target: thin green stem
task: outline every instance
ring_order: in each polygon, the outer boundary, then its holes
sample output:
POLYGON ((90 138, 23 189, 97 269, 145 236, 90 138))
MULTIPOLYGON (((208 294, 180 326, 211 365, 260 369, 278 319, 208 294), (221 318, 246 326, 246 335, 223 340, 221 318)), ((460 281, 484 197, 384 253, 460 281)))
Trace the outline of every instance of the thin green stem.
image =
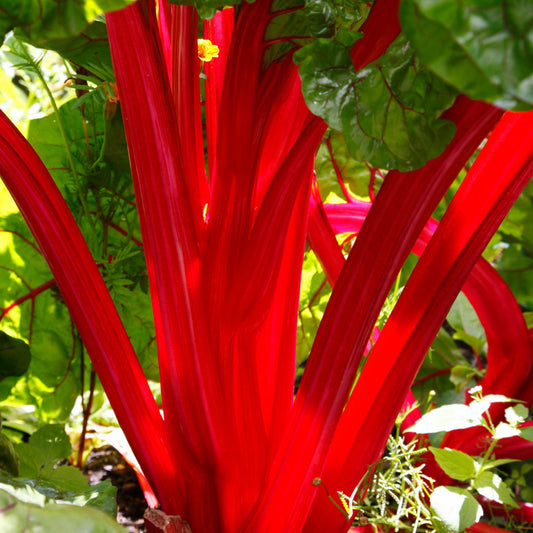
POLYGON ((39 66, 40 61, 36 61, 32 56, 24 43, 17 40, 19 56, 27 61, 27 66, 35 73, 48 97, 53 109, 61 136, 65 147, 68 163, 72 172, 78 191, 78 196, 83 212, 88 219, 89 225, 94 237, 97 238, 96 231, 84 194, 80 178, 76 169, 72 152, 70 148, 70 144, 63 121, 53 94, 46 81, 39 66))

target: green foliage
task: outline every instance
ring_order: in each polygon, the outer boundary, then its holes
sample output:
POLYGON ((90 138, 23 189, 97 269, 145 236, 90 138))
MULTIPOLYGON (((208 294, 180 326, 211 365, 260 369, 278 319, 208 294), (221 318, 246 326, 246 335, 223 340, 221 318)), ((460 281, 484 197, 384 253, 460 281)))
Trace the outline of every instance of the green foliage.
MULTIPOLYGON (((50 170, 85 235, 110 289, 139 356, 150 379, 158 379, 153 324, 144 258, 141 252, 140 232, 134 200, 127 150, 120 111, 111 119, 104 117, 104 107, 107 97, 104 89, 89 82, 81 106, 79 100, 70 100, 50 115, 30 122, 27 135, 45 164, 50 170)), ((81 368, 83 348, 63 301, 52 279, 46 262, 38 250, 25 223, 16 210, 6 205, 3 230, 0 234, 0 308, 6 310, 1 322, 4 330, 30 344, 33 357, 27 374, 20 379, 8 378, 0 386, 0 396, 12 403, 34 404, 42 420, 66 420, 82 387, 84 376, 81 368)), ((18 65, 41 80, 46 86, 46 78, 40 74, 40 61, 33 59, 33 51, 16 41, 10 41, 18 65)))
POLYGON ((338 493, 348 519, 354 516, 360 525, 372 524, 383 530, 433 532, 433 518, 427 502, 429 496, 433 488, 432 480, 422 473, 423 465, 417 464, 420 456, 426 449, 417 449, 416 442, 406 443, 401 436, 391 436, 387 443, 387 452, 381 461, 369 467, 368 473, 350 496, 338 493))
POLYGON ((2 489, 8 484, 12 486, 14 491, 22 490, 26 487, 30 487, 46 498, 82 506, 86 505, 99 509, 114 518, 116 514, 116 488, 111 485, 108 480, 91 487, 82 472, 69 464, 60 464, 71 455, 72 451, 71 443, 62 426, 57 423, 43 426, 32 434, 28 442, 15 444, 14 448, 20 467, 16 477, 2 479, 2 489))
POLYGON ((513 497, 508 487, 499 475, 490 470, 513 460, 490 461, 485 458, 478 460, 458 450, 434 448, 430 446, 430 450, 439 465, 450 478, 460 481, 470 481, 470 487, 486 498, 513 507, 517 507, 513 497))
POLYGON ((308 356, 317 330, 331 292, 331 288, 325 283, 325 277, 317 258, 312 251, 307 251, 304 257, 302 273, 302 279, 300 291, 300 303, 297 336, 297 342, 296 365, 299 366, 306 361, 308 356))
POLYGON ((85 28, 83 32, 62 41, 55 43, 47 43, 46 47, 60 53, 63 58, 69 61, 75 66, 77 71, 84 69, 101 81, 114 81, 114 76, 110 51, 105 24, 103 20, 96 19, 85 28))
POLYGON ((431 508, 436 517, 435 524, 436 528, 439 533, 458 533, 463 531, 479 520, 483 514, 481 506, 468 490, 458 487, 452 487, 438 486, 431 495, 431 508))
MULTIPOLYGON (((322 200, 326 203, 344 203, 346 199, 340 185, 340 178, 345 188, 354 198, 363 199, 368 199, 371 179, 371 172, 365 163, 355 160, 350 154, 344 136, 336 130, 330 130, 319 148, 315 161, 315 170, 322 200)), ((375 172, 373 192, 377 193, 383 179, 381 175, 375 172)))
POLYGON ((449 477, 461 481, 465 481, 475 476, 476 472, 476 465, 474 460, 471 456, 460 451, 446 448, 442 449, 441 448, 429 447, 429 449, 434 456, 438 464, 449 477))
POLYGON ((493 459, 493 453, 498 439, 508 436, 511 429, 517 429, 527 415, 527 409, 519 403, 506 409, 506 420, 494 429, 487 409, 494 403, 513 402, 508 398, 498 395, 483 396, 478 387, 470 390, 472 397, 472 406, 450 404, 426 413, 408 432, 416 429, 421 433, 433 433, 478 426, 482 426, 489 430, 492 438, 482 456, 474 457, 459 450, 431 446, 427 449, 421 446, 423 441, 414 439, 407 445, 400 435, 390 437, 387 446, 387 452, 382 459, 370 467, 366 475, 350 496, 338 493, 348 519, 356 515, 360 525, 369 523, 386 530, 404 531, 435 531, 439 533, 459 533, 481 519, 485 513, 475 496, 478 495, 509 507, 517 507, 512 491, 497 470, 502 466, 515 461, 511 459, 493 459), (433 487, 434 480, 423 474, 425 460, 419 461, 426 451, 430 452, 439 466, 449 478, 458 482, 460 486, 443 486, 433 487), (499 430, 500 426, 508 426, 507 432, 499 430))
POLYGON ((533 104, 533 75, 530 70, 533 57, 533 12, 530 1, 479 0, 474 2, 461 3, 454 0, 405 0, 401 3, 400 16, 403 29, 425 65, 429 67, 445 81, 474 99, 490 101, 501 107, 519 110, 530 108, 533 104))
POLYGON ((449 325, 455 330, 453 336, 454 339, 462 341, 470 346, 477 356, 485 351, 486 339, 485 332, 474 309, 464 294, 460 293, 451 308, 447 318, 449 325))
POLYGON ((16 28, 20 29, 25 38, 35 45, 44 47, 52 42, 70 38, 80 33, 96 17, 104 12, 119 9, 130 4, 135 0, 2 0, 0 12, 0 33, 2 41, 5 34, 16 28))
POLYGON ((20 379, 6 378, 0 385, 0 398, 5 399, 11 395, 11 401, 16 403, 35 404, 44 420, 51 418, 66 418, 72 408, 79 389, 79 364, 74 357, 80 348, 79 340, 74 332, 71 319, 52 279, 46 261, 33 243, 28 228, 19 214, 11 214, 3 219, 3 230, 0 234, 0 307, 5 310, 1 325, 5 331, 29 343, 32 355, 27 374, 20 379))
POLYGON ((361 35, 341 28, 332 39, 318 39, 295 53, 294 58, 299 65, 303 92, 308 106, 312 112, 322 117, 333 128, 342 132, 352 155, 359 161, 368 161, 378 168, 396 168, 403 171, 411 170, 422 166, 429 160, 439 155, 452 138, 455 131, 453 124, 437 117, 454 102, 455 92, 422 66, 405 38, 400 36, 379 60, 356 72, 350 54, 351 48, 361 35))
MULTIPOLYGON (((16 452, 12 441, 5 433, 1 432, 0 435, 0 470, 10 475, 15 476, 19 475, 20 465, 20 460, 16 452)), ((1 419, 0 421, 0 431, 2 428, 1 419)))
POLYGON ((0 530, 12 533, 36 533, 60 531, 74 531, 78 533, 124 533, 125 529, 118 525, 114 520, 98 509, 62 503, 50 503, 47 498, 28 485, 15 487, 4 483, 0 483, 0 507, 4 510, 0 515, 0 530))
POLYGON ((435 409, 427 413, 414 424, 408 431, 420 433, 436 433, 444 431, 452 431, 458 429, 464 429, 481 425, 483 412, 473 408, 469 405, 453 404, 455 405, 446 405, 435 409))
MULTIPOLYGON (((475 387, 469 390, 472 400, 468 405, 460 404, 449 404, 432 410, 425 414, 406 431, 426 434, 480 426, 488 430, 495 439, 504 438, 496 433, 496 428, 494 428, 487 412, 491 405, 495 403, 508 403, 517 402, 502 395, 490 394, 484 397, 481 391, 481 387, 475 387)), ((511 428, 516 427, 519 421, 524 421, 519 414, 523 411, 519 408, 506 411, 507 423, 511 428)))
POLYGON ((533 182, 530 182, 519 197, 485 251, 484 257, 493 263, 520 303, 529 311, 533 310, 533 223, 531 215, 533 208, 533 182))
POLYGON ((478 521, 483 515, 483 511, 473 494, 475 493, 492 501, 511 507, 517 507, 513 494, 504 480, 495 470, 501 466, 513 462, 513 459, 493 459, 493 453, 499 439, 511 436, 519 436, 523 431, 518 428, 528 415, 528 409, 519 404, 508 407, 505 411, 505 421, 494 427, 488 410, 491 404, 512 402, 512 400, 501 395, 483 395, 479 386, 469 390, 473 401, 468 405, 451 404, 433 410, 421 417, 408 431, 414 430, 420 433, 431 433, 478 426, 485 428, 489 433, 491 438, 486 449, 481 457, 473 457, 459 450, 444 448, 428 447, 437 463, 446 475, 464 485, 460 487, 438 486, 431 495, 431 509, 435 516, 435 526, 437 531, 445 533, 458 533, 478 521))

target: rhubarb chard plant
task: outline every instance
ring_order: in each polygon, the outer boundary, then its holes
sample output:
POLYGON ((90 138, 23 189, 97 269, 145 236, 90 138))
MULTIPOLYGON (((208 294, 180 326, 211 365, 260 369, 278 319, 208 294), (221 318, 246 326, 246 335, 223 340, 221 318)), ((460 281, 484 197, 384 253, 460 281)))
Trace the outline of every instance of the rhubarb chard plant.
MULTIPOLYGON (((414 462, 400 471, 416 472, 435 493, 474 500, 476 512, 455 526, 439 521, 449 503, 440 501, 437 518, 425 515, 425 529, 493 531, 483 520, 496 515, 533 523, 533 504, 480 484, 481 463, 486 478, 507 459, 533 459, 528 409, 533 402, 533 225, 533 111, 533 9, 530 1, 378 0, 260 0, 231 4, 213 0, 0 0, 3 72, 0 81, 0 176, 16 207, 4 193, 0 198, 0 401, 32 404, 44 422, 65 421, 81 394, 84 425, 77 462, 81 465, 87 421, 103 389, 133 453, 153 513, 144 519, 152 531, 169 531, 154 516, 170 519, 176 531, 227 533, 346 533, 358 514, 341 512, 347 498, 381 459, 400 412, 406 441, 392 446, 414 462), (449 427, 441 442, 406 431, 415 421, 429 389, 445 382, 465 399, 455 414, 479 413, 474 423, 449 427), (508 434, 494 442, 490 430, 512 417, 502 396, 521 406, 508 434), (466 391, 475 385, 490 402, 476 412, 466 391), (468 477, 445 465, 448 449, 454 462, 470 456, 468 477), (469 479, 477 479, 474 493, 463 488, 469 479), (470 362, 458 350, 467 345, 470 362)), ((35 475, 11 463, 11 474, 35 475)), ((417 492, 421 506, 437 497, 417 492)), ((47 484, 60 475, 48 465, 47 484)), ((406 514, 415 531, 417 512, 406 514)), ((7 502, 0 512, 7 517, 13 504, 7 502)), ((70 456, 68 445, 54 459, 70 456)))

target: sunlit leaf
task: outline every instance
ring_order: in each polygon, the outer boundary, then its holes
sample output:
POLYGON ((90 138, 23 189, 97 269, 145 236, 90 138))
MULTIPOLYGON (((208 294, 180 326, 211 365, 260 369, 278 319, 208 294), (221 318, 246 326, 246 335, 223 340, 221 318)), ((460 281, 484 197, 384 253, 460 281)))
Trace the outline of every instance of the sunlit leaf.
POLYGON ((406 431, 420 433, 434 433, 478 426, 483 422, 482 413, 466 405, 456 404, 442 406, 432 410, 424 415, 412 426, 406 431))
POLYGON ((438 531, 444 533, 459 533, 469 527, 480 519, 483 514, 481 506, 472 495, 472 494, 465 489, 457 487, 438 486, 433 492, 430 499, 432 509, 435 513, 439 521, 435 523, 438 531))
POLYGON ((474 459, 467 454, 458 450, 454 450, 446 448, 442 449, 440 448, 430 447, 429 449, 434 456, 437 462, 444 472, 453 479, 464 481, 468 480, 474 477, 476 473, 476 468, 474 459))

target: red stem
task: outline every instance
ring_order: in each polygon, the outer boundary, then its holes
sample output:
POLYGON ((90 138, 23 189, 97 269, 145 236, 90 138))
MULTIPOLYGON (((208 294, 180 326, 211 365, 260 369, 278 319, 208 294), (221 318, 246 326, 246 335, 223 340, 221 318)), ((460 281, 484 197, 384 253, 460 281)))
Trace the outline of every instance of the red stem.
POLYGON ((0 112, 0 173, 6 186, 10 191, 47 261, 68 308, 107 393, 112 406, 123 429, 151 484, 163 495, 180 489, 169 480, 174 468, 167 451, 169 447, 162 419, 145 377, 112 300, 78 227, 53 180, 36 153, 26 140, 4 114, 0 112))

